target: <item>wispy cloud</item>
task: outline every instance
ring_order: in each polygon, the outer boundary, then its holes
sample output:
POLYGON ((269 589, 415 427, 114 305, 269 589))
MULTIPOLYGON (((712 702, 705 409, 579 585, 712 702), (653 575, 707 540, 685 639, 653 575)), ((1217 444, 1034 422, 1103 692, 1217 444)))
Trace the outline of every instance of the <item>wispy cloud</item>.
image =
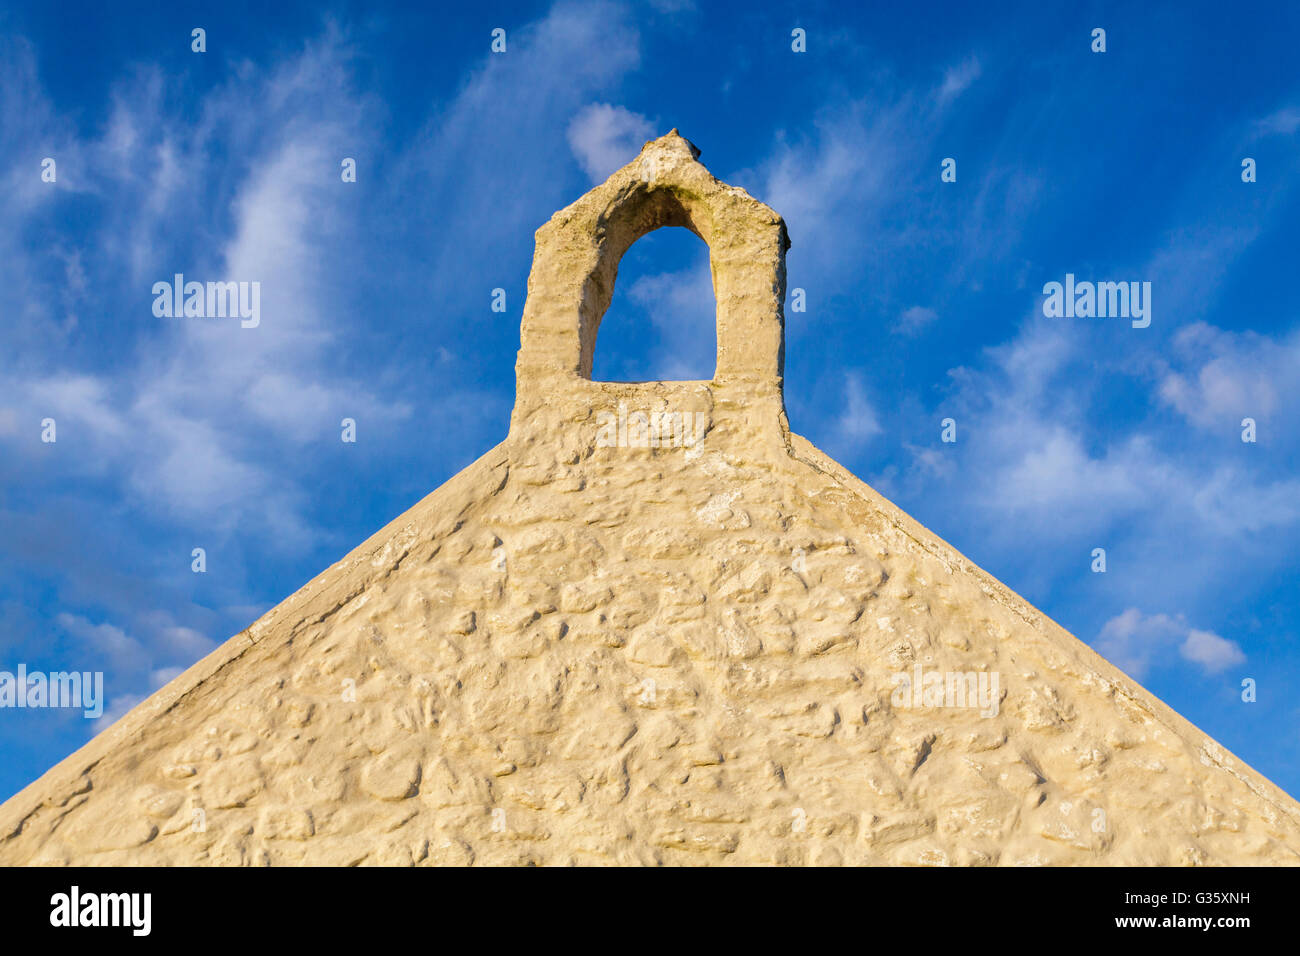
POLYGON ((1291 135, 1300 129, 1300 109, 1293 107, 1285 107, 1256 122, 1257 131, 1266 134, 1291 135))
POLYGON ((982 72, 981 63, 977 57, 972 56, 967 58, 960 63, 948 68, 945 72, 943 81, 937 92, 936 97, 940 103, 945 105, 958 97, 978 79, 982 72))
MULTIPOLYGON (((223 79, 197 92, 169 83, 162 68, 143 63, 113 80, 99 124, 61 116, 41 87, 31 45, 3 37, 8 77, 0 98, 0 145, 20 159, 4 170, 8 201, 0 213, 0 304, 17 319, 1 328, 0 436, 10 497, 0 511, 15 550, 0 559, 41 581, 63 611, 55 621, 69 655, 105 662, 111 710, 98 728, 213 647, 291 588, 246 577, 247 569, 271 554, 310 573, 385 518, 380 513, 340 539, 337 520, 320 521, 320 483, 338 472, 331 457, 352 446, 354 469, 386 469, 385 485, 409 485, 408 502, 438 480, 425 459, 452 470, 491 446, 487 418, 505 423, 509 398, 474 384, 474 354, 458 302, 473 284, 482 303, 502 277, 503 248, 520 249, 524 276, 531 233, 576 187, 564 132, 573 116, 638 63, 638 37, 626 6, 561 0, 536 21, 511 30, 511 55, 493 60, 486 49, 461 86, 426 110, 422 131, 383 150, 385 105, 360 86, 353 38, 334 22, 281 58, 229 63, 223 79), (262 323, 247 330, 234 320, 153 317, 151 285, 179 272, 192 281, 259 281, 262 323), (420 350, 396 346, 414 335, 445 343, 440 354, 458 357, 430 377, 420 350), (26 242, 75 207, 79 242, 26 242), (417 408, 437 438, 410 469, 409 423, 417 408), (199 544, 209 552, 209 574, 190 574, 189 550, 199 544), (357 420, 361 443, 344 447, 338 438, 343 417, 357 420), (58 159, 57 183, 40 182, 42 155, 58 159), (39 442, 39 422, 57 420, 58 443, 39 442), (530 201, 493 201, 512 180, 530 201), (358 182, 341 181, 342 158, 358 159, 358 182)), ((30 646, 41 646, 47 635, 32 630, 30 646)))
POLYGON ((923 329, 933 323, 939 316, 934 309, 922 306, 910 306, 900 315, 896 326, 897 331, 905 335, 913 335, 918 333, 923 329))
POLYGON ((861 443, 879 434, 883 431, 872 403, 868 400, 862 377, 856 373, 848 373, 845 378, 845 386, 843 410, 836 420, 836 431, 845 443, 861 443))
POLYGON ((1223 331, 1201 321, 1180 329, 1173 339, 1178 365, 1170 367, 1159 382, 1159 399, 1199 428, 1225 435, 1237 435, 1243 418, 1253 418, 1267 430, 1280 431, 1273 415, 1286 408, 1286 426, 1300 419, 1294 410, 1300 407, 1300 333, 1293 333, 1282 340, 1249 332, 1237 333, 1223 331))

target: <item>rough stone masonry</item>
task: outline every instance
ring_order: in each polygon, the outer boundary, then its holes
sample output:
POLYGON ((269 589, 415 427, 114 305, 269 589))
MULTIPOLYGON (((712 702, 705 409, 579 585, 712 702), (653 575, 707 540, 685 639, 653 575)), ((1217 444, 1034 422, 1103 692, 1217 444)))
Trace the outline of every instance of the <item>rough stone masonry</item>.
POLYGON ((673 130, 538 230, 517 366, 517 400, 506 440, 0 807, 0 862, 7 864, 729 864, 1292 864, 1300 862, 1300 805, 788 428, 782 394, 785 223, 772 209, 708 174, 693 147, 673 130), (717 374, 711 382, 593 383, 593 344, 624 252, 641 236, 661 226, 685 226, 708 243, 717 305, 717 374), (599 443, 600 425, 622 405, 643 414, 702 415, 701 438, 693 443, 599 443), (966 686, 978 700, 970 707, 950 695, 966 686))

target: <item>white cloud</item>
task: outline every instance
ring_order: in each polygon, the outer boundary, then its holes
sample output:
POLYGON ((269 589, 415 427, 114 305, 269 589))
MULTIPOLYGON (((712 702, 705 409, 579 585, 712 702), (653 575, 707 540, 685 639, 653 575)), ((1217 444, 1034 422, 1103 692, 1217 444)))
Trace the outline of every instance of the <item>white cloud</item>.
MULTIPOLYGON (((865 99, 815 113, 811 131, 781 135, 752 192, 784 216, 792 237, 790 284, 833 291, 847 274, 869 274, 873 281, 854 304, 865 315, 899 316, 899 333, 934 322, 913 287, 894 278, 912 270, 914 249, 953 251, 941 288, 921 299, 941 312, 949 290, 964 296, 1004 265, 1032 303, 1016 335, 978 355, 925 392, 898 395, 899 441, 911 457, 903 469, 879 461, 879 443, 846 442, 847 433, 869 434, 881 424, 871 412, 856 429, 841 422, 842 408, 794 395, 792 421, 815 419, 810 437, 828 449, 841 448, 852 466, 875 469, 899 502, 1027 595, 1055 594, 1077 626, 1094 627, 1092 618, 1146 599, 1196 614, 1223 581, 1225 555, 1252 568, 1276 568, 1285 559, 1287 533, 1300 526, 1300 481, 1279 464, 1300 405, 1300 369, 1294 335, 1192 348, 1168 346, 1176 325, 1212 316, 1223 282, 1263 227, 1251 217, 1204 216, 1202 178, 1190 174, 1185 217, 1150 237, 1154 252, 1129 264, 1098 262, 1099 275, 1131 275, 1153 281, 1156 331, 1145 339, 1097 324, 1044 322, 1037 293, 1043 274, 1057 274, 1023 243, 1055 201, 1046 176, 1017 166, 1013 138, 990 139, 997 148, 970 177, 971 212, 956 223, 927 197, 948 195, 927 185, 938 167, 918 171, 906 156, 939 155, 948 116, 938 96, 956 96, 979 78, 976 60, 950 69, 942 87, 926 98, 880 82, 865 99), (1096 545, 1110 551, 1113 608, 1088 608, 1076 574, 1096 545), (1242 404, 1264 410, 1254 414, 1272 445, 1250 447, 1251 461, 1237 457, 1242 404), (1217 450, 1162 412, 1162 403, 1225 439, 1217 450), (958 420, 958 444, 937 446, 937 422, 950 415, 958 420)), ((805 323, 790 323, 791 353, 824 346, 805 323)), ((1175 661, 1183 660, 1176 642, 1164 649, 1175 661)))
MULTIPOLYGON (((86 618, 65 612, 58 615, 56 621, 67 633, 84 642, 93 650, 105 655, 108 661, 120 666, 135 667, 149 656, 142 644, 119 627, 107 623, 95 624, 86 618)), ((74 664, 72 669, 86 669, 83 665, 74 664)))
MULTIPOLYGON (((840 282, 847 270, 872 272, 882 305, 892 312, 899 306, 889 298, 890 287, 911 273, 917 251, 927 254, 942 246, 952 250, 946 282, 954 286, 973 286, 1022 239, 1021 223, 1041 210, 1042 178, 1023 168, 1020 155, 990 155, 962 190, 975 193, 970 212, 956 222, 951 214, 951 194, 929 187, 937 178, 948 116, 937 96, 900 88, 896 80, 882 71, 873 74, 873 87, 857 100, 828 102, 798 131, 778 131, 775 149, 753 174, 744 169, 727 180, 743 185, 785 218, 792 241, 790 260, 794 285, 840 282), (916 156, 934 155, 935 165, 916 163, 916 156)), ((952 92, 978 75, 978 62, 970 61, 952 72, 952 92)))
MULTIPOLYGON (((463 369, 440 369, 433 385, 417 348, 394 348, 390 358, 350 350, 374 346, 403 321, 434 353, 439 343, 474 340, 455 304, 466 285, 500 267, 574 188, 565 125, 584 104, 606 97, 640 58, 636 26, 626 4, 560 0, 538 20, 512 30, 509 57, 483 56, 456 93, 427 114, 423 130, 395 152, 382 148, 384 106, 355 88, 351 50, 332 26, 278 63, 236 62, 223 80, 178 98, 161 68, 140 65, 111 86, 106 116, 60 115, 41 87, 34 52, 0 35, 0 148, 17 159, 0 171, 0 309, 11 319, 0 330, 0 436, 21 480, 51 485, 36 514, 19 514, 25 537, 64 531, 73 542, 9 557, 33 562, 32 574, 57 582, 60 602, 95 604, 95 612, 66 613, 55 622, 69 635, 68 659, 102 660, 109 694, 100 730, 215 646, 204 630, 233 614, 246 623, 265 610, 263 586, 240 582, 247 554, 265 546, 305 558, 336 521, 315 528, 308 517, 311 470, 338 447, 339 418, 357 417, 367 452, 395 434, 419 397, 428 419, 482 443, 481 409, 500 409, 500 396, 458 384, 463 369), (190 279, 261 281, 263 322, 256 330, 218 321, 152 318, 150 286, 180 270, 190 279), (26 247, 52 201, 88 201, 100 196, 75 247, 26 247), (221 556, 222 570, 202 589, 215 611, 187 602, 191 542, 221 556), (111 541, 123 553, 120 567, 80 559, 78 535, 111 541), (356 155, 364 178, 352 191, 339 180, 339 157, 356 155), (40 444, 38 423, 46 415, 59 420, 58 446, 40 444), (58 184, 40 183, 39 158, 58 157, 58 184), (376 259, 356 246, 380 235, 385 252, 376 259), (149 615, 138 610, 161 605, 175 613, 149 615), (149 527, 137 541, 134 523, 149 527)), ((486 446, 448 451, 467 462, 486 446)))
POLYGON ((1244 416, 1253 418, 1261 425, 1274 425, 1274 431, 1281 431, 1281 422, 1269 421, 1276 412, 1284 409, 1291 419, 1300 403, 1300 333, 1279 340, 1253 333, 1228 333, 1201 322, 1180 330, 1174 340, 1175 349, 1185 368, 1168 370, 1159 384, 1159 398, 1197 427, 1228 436, 1236 433, 1244 416))
POLYGON ((879 434, 883 431, 874 408, 868 398, 860 374, 850 373, 845 376, 845 390, 844 409, 836 421, 836 432, 844 442, 861 443, 879 434))
POLYGON ((936 320, 938 316, 934 309, 921 306, 912 306, 904 311, 899 318, 898 331, 906 335, 915 334, 936 320))
POLYGON ((53 417, 67 436, 70 424, 82 427, 93 440, 120 441, 128 434, 128 422, 113 409, 109 382, 95 376, 72 374, 27 383, 28 407, 46 417, 53 417))
MULTIPOLYGON (((913 466, 923 475, 928 478, 948 479, 956 473, 957 465, 953 456, 946 454, 940 447, 918 445, 905 441, 904 448, 911 457, 913 466)), ((944 444, 943 448, 950 447, 944 444)))
POLYGON ((1093 645, 1095 650, 1125 672, 1137 679, 1143 678, 1150 668, 1153 658, 1167 651, 1187 629, 1181 623, 1165 614, 1144 615, 1136 608, 1130 608, 1106 622, 1093 645))
POLYGON ((426 255, 417 265, 439 277, 440 287, 456 291, 465 273, 531 235, 552 212, 576 198, 565 181, 572 151, 564 136, 567 123, 592 98, 607 94, 640 63, 640 38, 629 7, 620 3, 560 1, 543 18, 512 33, 509 56, 483 55, 482 67, 470 75, 459 95, 433 116, 397 165, 397 181, 418 177, 428 184, 419 196, 400 196, 414 222, 437 220, 441 233, 456 236, 456 242, 429 244, 422 230, 411 242, 426 255), (489 196, 523 197, 493 204, 489 196), (447 157, 464 157, 462 162, 448 164, 447 157))
POLYGON ((1192 629, 1179 649, 1184 658, 1200 666, 1206 673, 1213 674, 1221 672, 1232 666, 1243 664, 1247 658, 1239 646, 1234 642, 1207 631, 1192 629))
MULTIPOLYGON (((165 671, 177 660, 191 662, 211 652, 217 644, 194 628, 177 625, 170 612, 155 610, 136 615, 131 630, 144 638, 128 634, 126 629, 106 622, 97 624, 85 617, 65 612, 58 614, 55 622, 68 634, 84 643, 93 652, 104 655, 109 664, 130 672, 165 671), (155 662, 163 662, 162 669, 155 667, 155 662)), ((74 665, 82 670, 86 665, 74 665)))
POLYGON ((1043 423, 1036 427, 1037 434, 1005 463, 998 477, 999 490, 1011 508, 1074 513, 1099 509, 1115 510, 1138 504, 1155 490, 1147 477, 1156 466, 1140 442, 1123 445, 1103 457, 1093 457, 1083 446, 1080 432, 1061 426, 1052 427, 1043 423))
POLYGON ((1175 649, 1181 658, 1197 666, 1204 674, 1212 676, 1246 661, 1246 656, 1238 644, 1211 632, 1187 627, 1181 617, 1175 618, 1165 614, 1144 615, 1136 608, 1130 608, 1106 622, 1094 644, 1096 651, 1136 679, 1141 679, 1155 666, 1169 666, 1175 649))
MULTIPOLYGON (((147 698, 148 694, 127 693, 111 696, 101 716, 88 722, 90 735, 92 737, 106 730, 147 698)), ((160 689, 187 669, 179 666, 152 670, 148 676, 149 695, 160 689)))
MULTIPOLYGON (((65 280, 54 289, 41 285, 41 260, 17 246, 6 256, 0 303, 27 310, 6 326, 0 371, 7 379, 0 410, 0 430, 26 455, 28 424, 48 416, 58 419, 61 456, 46 455, 62 477, 108 476, 116 499, 146 510, 152 519, 202 527, 208 543, 232 533, 298 552, 322 536, 303 516, 311 493, 302 486, 298 450, 337 439, 340 418, 356 418, 368 443, 396 433, 413 412, 412 356, 399 352, 358 379, 345 372, 359 317, 342 292, 353 291, 357 203, 340 202, 338 156, 379 139, 376 104, 353 87, 349 48, 337 28, 329 28, 276 66, 242 65, 182 115, 175 110, 161 70, 143 65, 112 88, 102 134, 84 139, 46 103, 31 51, 14 59, 18 72, 1 94, 0 143, 51 142, 59 158, 59 188, 93 189, 109 197, 91 258, 56 249, 65 280), (191 279, 261 282, 261 325, 245 330, 236 322, 151 317, 149 288, 180 270, 191 279), (94 328, 119 345, 112 368, 91 371, 43 366, 78 302, 82 311, 115 301, 121 307, 94 328)), ((562 1, 514 34, 508 63, 487 53, 460 92, 391 163, 373 207, 401 201, 417 234, 390 238, 400 260, 391 268, 431 279, 412 281, 411 303, 455 298, 468 272, 501 257, 497 239, 523 243, 538 223, 538 209, 561 205, 564 123, 584 101, 620 79, 639 59, 637 32, 622 4, 562 1), (533 203, 502 202, 495 216, 483 211, 507 179, 533 203), (385 186, 417 180, 425 185, 414 197, 406 186, 385 186)), ((39 169, 12 186, 31 200, 7 204, 0 216, 0 251, 7 251, 53 191, 40 189, 39 169)), ((468 401, 448 374, 435 404, 492 408, 481 393, 468 401)), ((423 330, 435 338, 462 317, 451 314, 423 330)))
MULTIPOLYGON (((202 522, 217 535, 237 525, 266 528, 266 538, 284 547, 302 547, 314 536, 300 516, 303 496, 294 483, 274 476, 281 463, 267 455, 267 436, 300 444, 332 434, 344 414, 368 421, 371 435, 411 414, 408 404, 334 372, 331 346, 340 323, 351 320, 335 301, 331 238, 345 231, 337 195, 337 143, 366 139, 366 102, 348 88, 347 52, 332 30, 269 72, 248 69, 206 97, 196 119, 168 112, 160 72, 143 67, 111 92, 112 113, 102 137, 81 142, 69 154, 100 171, 94 189, 115 196, 96 249, 94 286, 102 294, 109 274, 128 275, 140 292, 111 317, 143 346, 105 372, 18 373, 11 393, 19 420, 55 417, 62 441, 75 437, 79 454, 60 458, 60 466, 89 474, 114 474, 134 498, 161 515, 202 522), (243 330, 237 321, 153 318, 147 289, 181 270, 188 278, 261 282, 261 325, 243 330), (210 146, 217 140, 245 157, 234 177, 210 146), (179 189, 182 183, 206 183, 205 189, 179 189)), ((65 290, 84 297, 86 259, 65 257, 65 290)), ((34 290, 25 301, 49 301, 50 296, 34 290)))
POLYGON ((568 125, 567 139, 575 157, 593 183, 599 183, 634 158, 644 143, 654 137, 654 128, 647 118, 624 108, 606 103, 595 103, 582 108, 568 125))
POLYGON ((1300 128, 1300 110, 1293 107, 1285 107, 1259 121, 1256 125, 1258 130, 1263 133, 1270 134, 1290 135, 1300 128))
POLYGON ((858 251, 852 237, 870 232, 891 186, 896 186, 906 151, 917 146, 914 105, 908 97, 890 103, 856 102, 818 114, 813 121, 814 137, 793 144, 783 139, 759 172, 762 184, 757 196, 786 219, 794 248, 832 272, 834 263, 858 251))
POLYGON ((936 95, 939 102, 945 104, 960 96, 981 75, 982 69, 979 59, 973 56, 967 58, 961 63, 946 70, 943 82, 936 95))
POLYGON ((1121 519, 1153 540, 1185 540, 1190 532, 1214 540, 1300 522, 1300 480, 1246 471, 1226 456, 1188 458, 1154 429, 1140 425, 1099 437, 1091 413, 1093 402, 1111 400, 1098 387, 1099 372, 1126 378, 1139 390, 1155 377, 1161 382, 1151 400, 1174 406, 1195 423, 1224 435, 1225 443, 1238 439, 1243 406, 1263 417, 1300 404, 1300 337, 1231 336, 1199 323, 1177 336, 1175 352, 1183 356, 1188 369, 1172 369, 1164 351, 1139 345, 1110 361, 1099 361, 1094 334, 1087 326, 1055 324, 1031 314, 1015 339, 986 351, 992 366, 953 370, 954 391, 943 407, 953 409, 965 436, 961 465, 973 478, 955 491, 981 513, 1015 518, 1026 531, 1052 538, 1086 527, 1100 535, 1121 519))
MULTIPOLYGON (((1175 502, 1188 505, 1186 532, 1193 528, 1213 535, 1224 541, 1232 537, 1249 537, 1271 528, 1285 528, 1300 522, 1300 479, 1286 478, 1269 482, 1259 478, 1252 471, 1232 466, 1219 466, 1208 474, 1198 475, 1189 468, 1181 477, 1180 486, 1173 494, 1175 502)), ((1179 529, 1175 523, 1171 532, 1177 541, 1179 529)))
POLYGON ((197 629, 176 624, 173 614, 163 610, 154 610, 139 616, 140 624, 154 635, 151 645, 155 650, 157 657, 167 661, 175 660, 191 662, 208 654, 217 646, 215 642, 197 629))

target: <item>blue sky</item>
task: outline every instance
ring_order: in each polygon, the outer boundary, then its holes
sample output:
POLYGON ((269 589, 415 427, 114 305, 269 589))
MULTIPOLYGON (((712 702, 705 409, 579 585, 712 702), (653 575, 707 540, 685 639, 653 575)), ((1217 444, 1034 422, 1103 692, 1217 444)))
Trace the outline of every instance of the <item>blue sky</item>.
MULTIPOLYGON (((551 4, 400 5, 184 4, 17 4, 0 13, 0 670, 104 670, 109 708, 100 722, 63 710, 0 710, 0 797, 10 795, 502 439, 513 400, 513 364, 535 229, 657 136, 677 126, 717 177, 744 187, 787 219, 789 286, 806 290, 807 312, 787 312, 786 394, 791 425, 1293 794, 1300 794, 1300 557, 1295 546, 1300 519, 1300 327, 1295 289, 1300 226, 1300 81, 1294 70, 1300 8, 1290 5, 1105 4, 887 5, 562 2, 551 4), (153 317, 151 286, 174 275, 262 282, 261 323, 153 317), (1045 318, 1041 287, 1068 274, 1091 280, 1152 282, 1152 325, 1141 330, 1120 318, 1045 318), (358 442, 340 442, 342 418, 357 420, 358 442), (957 421, 957 443, 940 442, 940 421, 957 421), (940 182, 943 158, 957 159, 957 182, 940 182), (342 158, 357 160, 357 182, 340 181, 342 158), (1257 420, 1258 441, 1241 442, 1242 418, 1257 420), (192 548, 206 549, 207 573, 191 572, 192 548), (1107 52, 1090 51, 1093 27, 1107 30, 1107 52), (1095 547, 1107 549, 1107 573, 1090 571, 1095 547), (191 52, 192 28, 206 29, 206 53, 191 52), (495 27, 506 29, 506 53, 489 52, 495 27), (1242 158, 1256 160, 1258 181, 1242 183, 1242 158), (1257 681, 1257 702, 1241 701, 1242 678, 1257 681), (57 420, 57 442, 40 441, 45 417, 57 420), (492 289, 506 289, 506 313, 491 311, 492 289), (793 28, 807 31, 807 52, 791 51, 793 28), (56 159, 57 181, 41 181, 43 158, 56 159)), ((706 247, 684 230, 661 230, 628 252, 597 351, 596 377, 632 379, 711 377, 715 344, 706 247)))

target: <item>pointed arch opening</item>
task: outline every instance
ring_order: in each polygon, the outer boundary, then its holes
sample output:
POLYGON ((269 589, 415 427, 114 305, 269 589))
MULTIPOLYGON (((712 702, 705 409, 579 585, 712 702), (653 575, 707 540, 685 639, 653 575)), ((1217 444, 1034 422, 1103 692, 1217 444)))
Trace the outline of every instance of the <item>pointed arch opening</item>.
POLYGON ((709 381, 715 377, 717 361, 717 312, 708 245, 687 226, 666 225, 649 232, 630 246, 616 266, 614 287, 609 306, 598 320, 591 379, 610 382, 709 381))

